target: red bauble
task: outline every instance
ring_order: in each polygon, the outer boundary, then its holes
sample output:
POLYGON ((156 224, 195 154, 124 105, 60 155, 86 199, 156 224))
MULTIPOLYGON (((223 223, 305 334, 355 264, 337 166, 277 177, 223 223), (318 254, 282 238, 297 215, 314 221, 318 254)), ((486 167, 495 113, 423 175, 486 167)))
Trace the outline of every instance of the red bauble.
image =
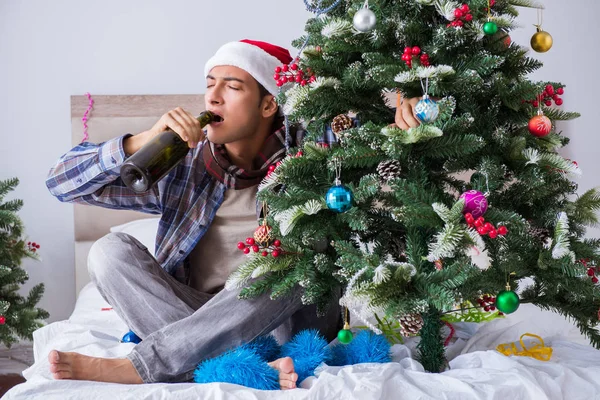
POLYGON ((531 134, 537 137, 543 137, 549 134, 552 128, 552 124, 550 119, 544 115, 537 115, 530 119, 528 126, 529 130, 531 134))

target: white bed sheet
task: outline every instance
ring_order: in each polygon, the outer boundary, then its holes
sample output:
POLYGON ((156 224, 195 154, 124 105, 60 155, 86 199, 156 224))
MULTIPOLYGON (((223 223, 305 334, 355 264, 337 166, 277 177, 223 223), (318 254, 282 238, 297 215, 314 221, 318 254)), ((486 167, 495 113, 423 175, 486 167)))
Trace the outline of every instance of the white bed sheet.
POLYGON ((53 323, 34 332, 34 365, 22 373, 28 381, 11 389, 3 399, 87 399, 246 399, 417 399, 532 399, 536 400, 551 399, 585 400, 600 399, 600 351, 593 349, 575 327, 559 315, 542 311, 531 305, 522 305, 516 313, 505 319, 496 320, 487 324, 456 324, 456 341, 449 346, 447 353, 450 360, 450 369, 440 374, 424 373, 422 366, 411 358, 416 344, 415 340, 393 347, 394 362, 385 364, 366 364, 343 367, 323 367, 318 370, 318 377, 311 377, 304 381, 301 388, 287 391, 260 391, 230 384, 217 383, 201 385, 192 383, 170 384, 123 385, 82 381, 53 380, 49 372, 47 357, 50 350, 76 351, 93 356, 121 357, 127 354, 134 345, 119 342, 127 327, 114 311, 101 311, 108 306, 92 283, 82 289, 73 314, 68 320, 53 323), (526 357, 507 357, 493 350, 498 344, 517 340, 525 332, 539 334, 554 350, 552 361, 544 362, 526 357))

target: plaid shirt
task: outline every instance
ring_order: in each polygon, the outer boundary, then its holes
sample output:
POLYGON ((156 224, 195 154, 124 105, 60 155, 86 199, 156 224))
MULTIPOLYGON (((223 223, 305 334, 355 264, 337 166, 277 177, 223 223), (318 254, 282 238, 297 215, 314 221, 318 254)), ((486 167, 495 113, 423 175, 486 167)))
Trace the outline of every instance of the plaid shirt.
MULTIPOLYGON (((166 271, 182 281, 186 279, 181 273, 184 262, 209 228, 218 209, 223 202, 226 186, 207 172, 202 157, 202 147, 208 142, 204 142, 196 148, 190 150, 182 162, 148 192, 139 194, 126 187, 120 177, 120 168, 126 158, 122 142, 130 134, 98 144, 84 142, 74 148, 61 157, 49 173, 46 184, 50 192, 61 201, 100 206, 105 208, 131 210, 161 215, 155 245, 156 259, 166 271)), ((334 143, 337 138, 328 130, 322 141, 328 144, 334 143)), ((306 133, 301 129, 297 129, 296 134, 297 143, 301 143, 306 133)), ((257 216, 260 209, 257 204, 257 216)))

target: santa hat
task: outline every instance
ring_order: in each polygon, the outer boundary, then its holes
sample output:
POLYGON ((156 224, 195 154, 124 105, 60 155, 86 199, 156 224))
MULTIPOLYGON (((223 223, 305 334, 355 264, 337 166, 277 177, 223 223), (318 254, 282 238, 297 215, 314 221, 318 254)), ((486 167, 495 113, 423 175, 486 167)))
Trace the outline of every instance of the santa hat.
POLYGON ((273 77, 277 66, 291 63, 292 57, 287 49, 265 42, 245 39, 237 42, 230 42, 225 44, 219 48, 213 57, 209 59, 205 65, 204 72, 206 77, 212 69, 216 66, 228 65, 237 67, 246 71, 272 94, 276 96, 279 90, 276 80, 273 77))

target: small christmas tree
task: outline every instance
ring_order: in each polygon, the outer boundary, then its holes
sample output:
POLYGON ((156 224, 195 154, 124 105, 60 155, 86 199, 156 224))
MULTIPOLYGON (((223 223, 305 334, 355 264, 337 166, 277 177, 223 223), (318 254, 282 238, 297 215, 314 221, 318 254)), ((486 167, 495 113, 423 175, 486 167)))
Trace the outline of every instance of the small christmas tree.
POLYGON ((24 257, 38 259, 36 252, 40 245, 30 242, 26 242, 23 236, 23 225, 17 213, 23 205, 23 201, 19 199, 12 200, 4 202, 4 197, 18 185, 18 178, 0 181, 0 342, 9 347, 18 341, 18 337, 31 340, 33 331, 44 325, 40 320, 48 318, 49 314, 45 310, 35 307, 41 298, 44 291, 44 284, 39 284, 33 287, 26 298, 19 295, 18 290, 29 278, 26 271, 20 267, 21 261, 24 257))
POLYGON ((360 310, 396 321, 419 313, 422 317, 420 359, 428 371, 440 371, 444 365, 444 341, 440 331, 444 314, 459 312, 467 304, 478 304, 484 311, 511 313, 522 303, 532 303, 572 318, 594 346, 600 348, 600 333, 596 327, 600 308, 600 290, 596 275, 600 261, 600 240, 585 239, 586 226, 599 222, 596 213, 600 206, 600 193, 593 189, 578 197, 572 177, 581 173, 577 165, 557 152, 570 141, 556 128, 556 122, 577 118, 578 114, 560 110, 564 85, 553 82, 531 82, 526 75, 543 66, 508 36, 515 23, 519 6, 537 6, 530 0, 471 0, 460 3, 447 0, 323 0, 310 3, 317 16, 307 22, 305 35, 293 44, 302 50, 294 63, 274 71, 279 86, 288 90, 279 97, 289 121, 305 123, 309 135, 302 148, 293 150, 269 175, 259 189, 259 198, 268 204, 267 224, 271 235, 278 238, 276 246, 257 247, 250 260, 230 277, 228 287, 246 286, 241 297, 251 297, 268 291, 275 298, 290 292, 298 284, 303 290, 302 302, 324 307, 340 285, 345 292, 341 302, 360 315, 360 310), (424 97, 414 109, 421 125, 406 130, 391 126, 395 114, 386 101, 385 93, 401 92, 405 98, 424 97), (317 139, 330 129, 339 139, 336 146, 322 146, 317 139), (529 286, 517 288, 523 278, 532 278, 529 286))

